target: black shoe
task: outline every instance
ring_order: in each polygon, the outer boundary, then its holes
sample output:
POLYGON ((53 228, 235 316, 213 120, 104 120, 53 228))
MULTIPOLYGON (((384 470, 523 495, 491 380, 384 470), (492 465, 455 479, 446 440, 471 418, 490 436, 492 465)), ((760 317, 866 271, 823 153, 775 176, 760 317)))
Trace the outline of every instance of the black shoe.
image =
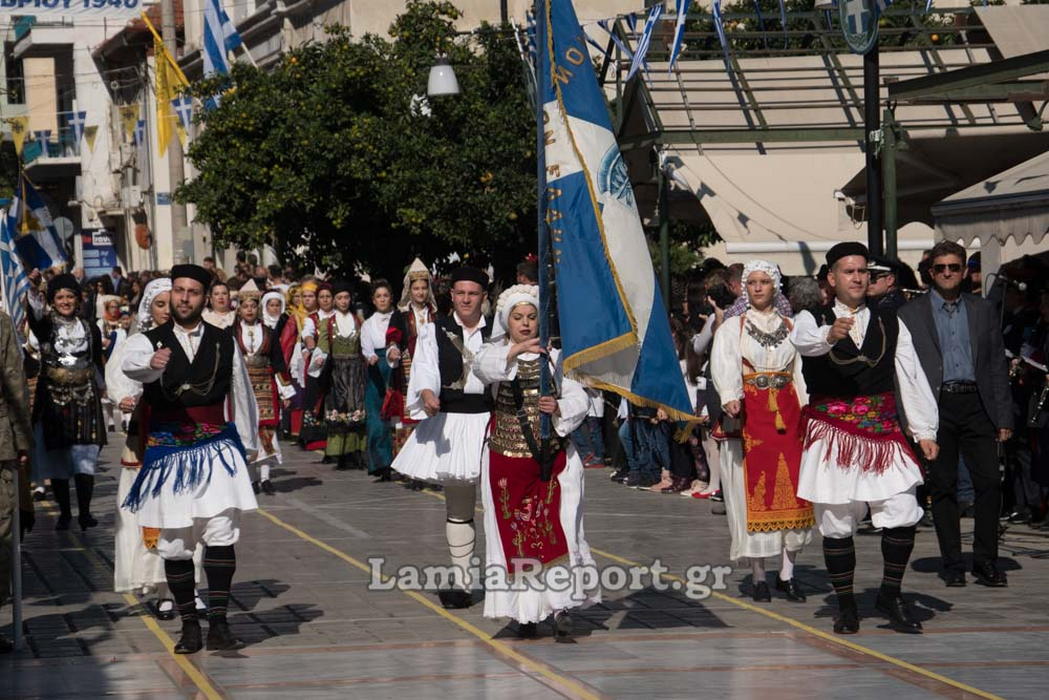
POLYGON ((0 654, 7 654, 12 652, 14 648, 13 642, 4 636, 0 635, 0 654))
POLYGON ((912 611, 900 593, 888 594, 879 591, 875 605, 876 609, 888 617, 892 626, 902 631, 915 632, 922 630, 922 624, 913 617, 912 611))
POLYGON ((946 587, 965 587, 967 584, 964 570, 958 569, 949 569, 944 574, 944 579, 946 587))
POLYGON ((154 614, 157 619, 163 621, 168 621, 175 618, 176 607, 173 600, 170 598, 164 598, 162 599, 158 599, 154 604, 154 614))
POLYGON ((776 589, 784 593, 787 599, 794 602, 806 602, 806 595, 801 591, 800 587, 795 579, 784 580, 777 576, 776 583, 776 589))
POLYGON ((465 609, 473 606, 473 599, 472 594, 468 591, 457 589, 448 589, 438 591, 438 597, 443 607, 449 609, 465 609))
POLYGON ((78 523, 82 531, 85 531, 89 528, 97 526, 99 522, 89 513, 83 513, 78 515, 78 523))
POLYGON ((195 621, 189 622, 183 622, 181 636, 179 640, 174 647, 174 654, 191 654, 200 651, 203 647, 202 634, 199 622, 195 621))
POLYGON ((847 607, 840 610, 838 615, 835 619, 833 629, 836 634, 847 635, 859 633, 859 620, 858 613, 855 607, 847 607))
POLYGON ((261 490, 260 487, 260 482, 256 481, 252 481, 252 489, 254 494, 259 494, 261 490))
POLYGON ((56 522, 55 529, 57 531, 64 531, 69 530, 72 519, 71 514, 60 514, 56 522))
POLYGON ((752 597, 755 602, 771 602, 771 593, 766 581, 760 581, 755 584, 752 593, 752 597))
POLYGON ((554 620, 555 636, 560 640, 570 637, 574 629, 574 621, 566 609, 555 613, 554 620))
POLYGON ((345 454, 341 455, 337 458, 335 470, 344 471, 351 469, 351 467, 348 462, 348 458, 345 454))
POLYGON ((318 462, 321 464, 330 464, 335 463, 336 459, 332 456, 326 455, 318 462))
POLYGON ((610 479, 611 481, 619 483, 623 483, 627 478, 629 474, 629 470, 625 468, 616 471, 611 474, 610 479))
POLYGON ((519 638, 526 639, 534 639, 537 635, 537 624, 533 622, 531 623, 519 623, 517 633, 519 638))
POLYGON ((232 651, 244 648, 246 643, 234 636, 226 619, 209 621, 209 629, 207 637, 207 651, 232 651))
POLYGON ((972 573, 975 579, 978 584, 990 587, 1007 587, 1008 583, 1006 574, 998 569, 993 563, 987 562, 975 564, 972 573))
POLYGON ((720 489, 710 494, 708 500, 716 503, 723 503, 724 499, 722 491, 720 489))
POLYGON ((393 475, 392 468, 388 467, 385 467, 375 472, 374 476, 378 477, 372 483, 388 482, 393 480, 393 475))
POLYGON ((1010 524, 1026 524, 1030 522, 1032 517, 1030 510, 1026 508, 1021 508, 1014 511, 1009 515, 1007 519, 1010 524))
POLYGON ((271 496, 276 494, 276 490, 272 483, 269 479, 261 481, 260 487, 263 493, 271 496))

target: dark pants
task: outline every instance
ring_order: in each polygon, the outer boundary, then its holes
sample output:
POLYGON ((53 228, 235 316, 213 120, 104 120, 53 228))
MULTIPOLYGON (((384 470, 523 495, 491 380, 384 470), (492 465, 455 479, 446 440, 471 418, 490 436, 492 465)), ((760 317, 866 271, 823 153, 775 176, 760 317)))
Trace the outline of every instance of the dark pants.
POLYGON ((941 393, 939 404, 939 428, 937 438, 940 450, 938 458, 929 468, 928 483, 931 492, 933 514, 944 569, 963 569, 957 488, 959 456, 962 456, 970 474, 974 491, 974 535, 973 554, 974 564, 993 563, 997 560, 998 521, 1001 499, 1001 486, 997 460, 996 430, 976 393, 941 393))

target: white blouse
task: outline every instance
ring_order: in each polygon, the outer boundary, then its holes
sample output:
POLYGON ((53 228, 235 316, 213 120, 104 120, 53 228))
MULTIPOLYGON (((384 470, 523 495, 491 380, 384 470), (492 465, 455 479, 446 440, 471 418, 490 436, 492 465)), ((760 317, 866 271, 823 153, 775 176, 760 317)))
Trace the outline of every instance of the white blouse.
POLYGON ((362 324, 361 335, 362 350, 366 360, 377 356, 377 350, 386 348, 386 335, 393 311, 383 313, 375 312, 362 324))
POLYGON ((791 372, 800 404, 805 405, 809 400, 802 372, 800 355, 788 337, 772 347, 765 347, 747 332, 747 324, 751 322, 758 331, 771 334, 776 332, 785 321, 774 309, 764 313, 749 307, 743 316, 728 318, 715 332, 711 354, 711 373, 715 388, 723 405, 734 400, 739 401, 743 400, 743 357, 749 362, 754 372, 762 373, 781 372, 791 372))

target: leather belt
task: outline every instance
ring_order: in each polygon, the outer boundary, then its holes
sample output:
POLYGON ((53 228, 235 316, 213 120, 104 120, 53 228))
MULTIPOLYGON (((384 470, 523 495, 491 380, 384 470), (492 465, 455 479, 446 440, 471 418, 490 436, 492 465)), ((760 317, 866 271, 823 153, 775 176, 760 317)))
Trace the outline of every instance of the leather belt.
POLYGON ((760 389, 766 389, 770 388, 781 389, 791 383, 793 378, 791 374, 785 373, 753 373, 743 375, 744 382, 760 389))
POLYGON ((942 384, 941 389, 942 392, 957 394, 961 394, 974 393, 978 391, 977 383, 971 382, 956 381, 942 384))

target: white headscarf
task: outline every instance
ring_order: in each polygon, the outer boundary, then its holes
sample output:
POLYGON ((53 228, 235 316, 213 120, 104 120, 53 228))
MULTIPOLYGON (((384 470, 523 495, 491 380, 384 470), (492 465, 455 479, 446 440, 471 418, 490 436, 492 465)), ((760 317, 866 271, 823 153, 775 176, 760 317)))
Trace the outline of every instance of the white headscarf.
POLYGON ((533 305, 538 312, 539 307, 538 286, 519 284, 510 287, 503 291, 497 302, 494 323, 491 338, 495 340, 505 337, 508 333, 508 317, 512 310, 520 304, 525 303, 533 305))
POLYGON ((151 312, 151 305, 157 296, 172 289, 172 280, 168 277, 162 277, 150 281, 144 288, 138 310, 137 319, 137 326, 140 331, 144 331, 150 329, 154 325, 151 312))
POLYGON ((275 329, 279 321, 280 317, 284 312, 286 307, 286 301, 284 295, 278 290, 274 290, 268 292, 261 297, 261 311, 264 324, 271 329, 275 329), (280 312, 275 316, 270 315, 267 310, 267 304, 269 299, 275 299, 279 300, 281 305, 280 312))
MULTIPOLYGON (((766 274, 771 278, 773 285, 774 295, 779 293, 781 281, 781 275, 779 267, 765 260, 755 259, 746 263, 742 272, 741 281, 745 293, 747 281, 750 275, 755 272, 761 272, 766 274)), ((748 296, 748 307, 749 305, 749 294, 748 296)))

